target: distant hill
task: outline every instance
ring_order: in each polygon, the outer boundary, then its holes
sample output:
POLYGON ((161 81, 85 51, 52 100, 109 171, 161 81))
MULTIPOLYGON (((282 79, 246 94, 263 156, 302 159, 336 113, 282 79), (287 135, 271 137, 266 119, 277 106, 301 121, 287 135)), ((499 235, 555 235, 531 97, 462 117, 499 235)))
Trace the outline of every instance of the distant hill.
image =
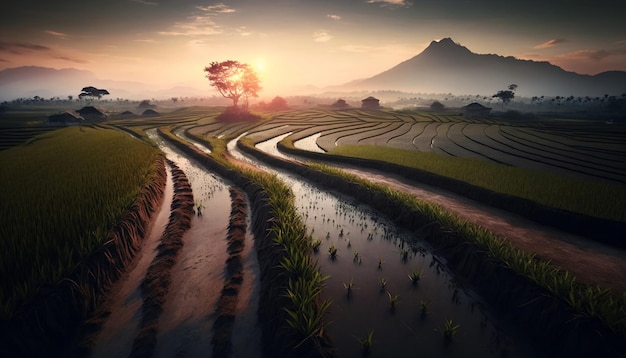
POLYGON ((22 67, 11 68, 0 71, 0 101, 7 101, 19 98, 30 98, 37 96, 47 99, 55 96, 65 100, 69 94, 76 98, 83 87, 90 86, 107 89, 111 94, 104 98, 113 99, 118 98, 131 99, 164 98, 171 96, 203 96, 207 93, 191 87, 176 87, 168 89, 157 89, 147 84, 137 82, 106 80, 100 79, 92 72, 70 68, 62 69, 56 69, 44 67, 26 66, 22 67))
POLYGON ((571 96, 587 96, 620 95, 626 92, 626 71, 609 71, 592 76, 569 72, 547 62, 524 60, 492 54, 477 54, 448 38, 438 41, 434 41, 420 54, 370 78, 357 80, 331 88, 335 90, 355 91, 362 90, 398 90, 411 92, 436 93, 472 94, 491 95, 511 84, 518 84, 517 94, 521 96, 571 96))

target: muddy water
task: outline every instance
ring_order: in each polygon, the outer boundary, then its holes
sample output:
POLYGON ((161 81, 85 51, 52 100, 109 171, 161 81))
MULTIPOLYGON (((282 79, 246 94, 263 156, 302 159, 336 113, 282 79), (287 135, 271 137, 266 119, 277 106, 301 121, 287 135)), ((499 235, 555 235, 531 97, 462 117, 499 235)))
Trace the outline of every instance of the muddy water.
MULTIPOLYGON (((212 348, 211 341, 215 307, 223 287, 225 263, 228 257, 226 236, 229 219, 230 198, 228 190, 228 183, 189 159, 165 143, 153 131, 148 133, 170 160, 174 161, 186 174, 191 184, 197 209, 203 213, 194 218, 190 229, 183 238, 184 244, 177 262, 172 271, 172 282, 163 313, 159 322, 156 351, 158 357, 184 356, 188 357, 211 356, 212 348)), ((235 336, 240 335, 245 338, 246 346, 235 346, 235 354, 240 349, 251 354, 260 351, 260 343, 256 337, 260 336, 257 326, 255 311, 258 299, 258 264, 252 252, 248 251, 245 264, 248 272, 244 271, 244 284, 240 293, 241 297, 239 311, 247 316, 241 319, 240 330, 233 332, 235 336)), ((252 246, 251 242, 246 242, 246 251, 252 246)))
MULTIPOLYGON (((492 316, 476 294, 462 288, 447 271, 443 260, 433 256, 426 244, 418 244, 409 247, 406 242, 412 241, 412 234, 400 231, 369 208, 338 195, 320 190, 287 173, 273 171, 293 189, 296 199, 296 204, 315 240, 322 240, 317 256, 323 274, 330 275, 324 294, 333 301, 328 319, 333 323, 327 328, 340 357, 357 357, 362 355, 360 340, 373 331, 372 356, 475 357, 516 357, 539 356, 513 331, 492 316), (446 342, 441 331, 447 319, 460 326, 450 341, 446 342), (408 276, 415 271, 421 274, 420 280, 414 285, 408 276), (339 249, 336 258, 332 259, 327 251, 331 246, 339 249), (399 299, 395 309, 391 308, 390 295, 399 299), (420 302, 428 306, 426 313, 421 315, 420 302), (380 278, 386 281, 385 289, 381 289, 380 278), (350 292, 345 288, 352 283, 350 292)), ((271 153, 275 152, 275 144, 282 136, 257 146, 271 153)), ((230 144, 231 155, 258 165, 256 161, 247 157, 230 144)))
POLYGON ((325 151, 318 146, 317 143, 318 138, 321 136, 321 132, 315 134, 301 139, 294 142, 294 146, 297 148, 320 153, 325 153, 325 151))
POLYGON ((168 221, 173 194, 173 187, 171 171, 167 166, 167 181, 164 193, 164 199, 157 215, 150 227, 148 235, 144 241, 135 259, 136 265, 111 288, 112 295, 105 304, 110 314, 104 323, 92 346, 92 357, 125 357, 129 355, 132 349, 133 341, 138 331, 139 324, 141 320, 141 307, 143 300, 140 287, 147 270, 154 258, 158 244, 168 221))

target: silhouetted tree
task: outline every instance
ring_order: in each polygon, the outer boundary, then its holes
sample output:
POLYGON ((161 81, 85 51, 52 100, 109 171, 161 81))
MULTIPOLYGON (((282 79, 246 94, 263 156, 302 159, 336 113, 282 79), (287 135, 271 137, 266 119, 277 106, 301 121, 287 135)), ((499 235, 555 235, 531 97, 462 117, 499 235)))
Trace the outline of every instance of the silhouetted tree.
POLYGON ((503 104, 503 106, 509 103, 514 98, 515 94, 515 90, 517 89, 518 85, 514 84, 512 84, 507 87, 509 89, 505 90, 501 90, 492 96, 492 98, 497 98, 501 100, 503 104))
POLYGON ((246 101, 244 110, 247 111, 248 101, 249 96, 256 97, 261 88, 259 84, 259 80, 257 74, 248 64, 244 64, 237 61, 228 60, 223 62, 211 62, 210 66, 205 67, 204 71, 208 73, 206 76, 210 82, 211 86, 215 87, 222 96, 233 100, 233 110, 238 111, 239 98, 244 97, 246 101))
POLYGON ((97 98, 100 99, 104 95, 109 95, 110 93, 105 89, 99 89, 95 87, 91 86, 87 86, 89 87, 84 87, 79 95, 79 98, 87 97, 91 97, 93 99, 97 98))
POLYGON ((279 96, 277 96, 269 103, 269 108, 273 110, 285 110, 289 108, 287 101, 283 98, 279 96))

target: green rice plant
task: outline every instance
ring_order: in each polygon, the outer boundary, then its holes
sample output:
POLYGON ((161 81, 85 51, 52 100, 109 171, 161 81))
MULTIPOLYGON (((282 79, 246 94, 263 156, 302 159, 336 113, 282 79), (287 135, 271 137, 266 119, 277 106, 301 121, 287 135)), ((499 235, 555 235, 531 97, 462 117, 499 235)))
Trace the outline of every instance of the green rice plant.
POLYGON ((370 354, 371 349, 373 345, 373 338, 374 330, 370 330, 367 335, 363 338, 359 338, 357 339, 361 345, 362 351, 362 353, 366 356, 370 354))
POLYGON ((354 254, 353 261, 358 263, 359 264, 363 263, 362 262, 361 256, 358 251, 355 251, 354 254))
POLYGON ((330 258, 334 260, 336 258, 338 251, 338 249, 333 245, 331 245, 328 249, 329 254, 330 258))
POLYGON ((382 270, 382 265, 383 265, 385 261, 381 258, 379 256, 378 261, 378 269, 381 270, 382 270))
POLYGON ((418 306, 422 317, 426 316, 427 312, 429 311, 431 304, 431 302, 422 300, 420 300, 420 302, 418 306))
POLYGON ((422 272, 423 271, 413 271, 415 272, 411 272, 408 276, 411 281, 413 285, 416 285, 421 278, 422 272))
POLYGON ((626 189, 623 185, 594 180, 587 180, 495 163, 482 160, 447 156, 434 153, 419 152, 382 146, 340 146, 333 149, 331 154, 366 159, 378 160, 417 169, 460 180, 496 192, 523 198, 545 205, 596 217, 626 222, 626 211, 622 210, 626 197, 626 189))
POLYGON ((436 330, 442 333, 443 337, 448 340, 452 338, 453 335, 457 332, 461 325, 459 324, 454 323, 453 320, 449 319, 444 322, 444 323, 442 327, 437 329, 436 330))
POLYGON ((403 248, 401 251, 402 260, 406 261, 408 260, 408 256, 410 252, 411 251, 407 248, 403 248))
POLYGON ((380 276, 379 281, 380 291, 383 292, 385 291, 388 281, 385 278, 381 277, 380 276))
POLYGON ((311 246, 313 250, 315 253, 319 252, 319 249, 321 245, 322 241, 318 238, 319 239, 316 239, 311 242, 311 246))
POLYGON ((350 297, 353 291, 354 287, 354 284, 353 279, 352 277, 348 284, 344 283, 343 284, 343 285, 346 290, 346 294, 349 298, 350 297))
POLYGON ((392 295, 389 291, 387 294, 388 296, 388 300, 390 305, 390 309, 393 311, 395 311, 396 307, 399 302, 399 296, 397 295, 392 295))
POLYGON ((142 190, 154 177, 156 160, 160 155, 158 149, 117 130, 97 129, 82 126, 64 128, 39 135, 27 145, 15 147, 0 152, 0 236, 2 240, 0 254, 0 269, 3 278, 0 283, 0 319, 10 317, 16 307, 32 298, 38 290, 45 286, 53 286, 69 274, 77 264, 100 246, 108 232, 134 202, 142 190))

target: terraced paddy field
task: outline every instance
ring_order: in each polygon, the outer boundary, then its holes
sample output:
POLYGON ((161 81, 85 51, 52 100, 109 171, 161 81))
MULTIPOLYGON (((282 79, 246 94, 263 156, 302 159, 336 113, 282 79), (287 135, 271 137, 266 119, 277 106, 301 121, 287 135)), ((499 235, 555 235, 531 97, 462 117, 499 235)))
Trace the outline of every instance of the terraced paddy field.
MULTIPOLYGON (((363 356, 466 356, 468 351, 481 356, 620 356, 626 353, 626 268, 623 235, 626 224, 626 126, 582 120, 546 119, 519 122, 423 112, 309 109, 262 114, 256 122, 220 122, 215 119, 223 109, 195 107, 164 111, 159 117, 114 119, 74 131, 111 131, 138 145, 162 150, 169 160, 166 183, 150 223, 124 266, 109 260, 121 275, 87 297, 98 304, 78 318, 79 329, 52 334, 51 327, 12 332, 9 356, 37 341, 42 349, 53 347, 61 354, 106 356, 106 341, 117 332, 106 331, 120 322, 134 322, 117 331, 126 345, 118 350, 132 356, 363 356), (459 213, 450 207, 446 189, 461 197, 467 209, 459 213), (484 210, 486 219, 467 221, 462 212, 484 210), (560 260, 551 260, 543 248, 554 244, 560 260), (107 312, 106 302, 135 305, 107 312), (166 283, 155 297, 150 282, 166 283), (181 228, 177 239, 168 234, 170 226, 181 228), (508 229, 499 230, 496 221, 506 221, 508 229), (161 255, 168 257, 168 264, 158 264, 161 255), (172 238, 176 249, 164 249, 172 238), (515 244, 521 237, 526 246, 515 244)), ((29 326, 27 317, 20 308, 1 321, 5 333, 17 324, 29 326)), ((139 159, 98 146, 102 155, 139 163, 139 159)), ((35 133, 30 145, 12 146, 9 152, 45 141, 35 133)), ((58 136, 72 142, 68 129, 58 130, 58 136)), ((53 292, 64 280, 62 276, 46 288, 53 292)))

